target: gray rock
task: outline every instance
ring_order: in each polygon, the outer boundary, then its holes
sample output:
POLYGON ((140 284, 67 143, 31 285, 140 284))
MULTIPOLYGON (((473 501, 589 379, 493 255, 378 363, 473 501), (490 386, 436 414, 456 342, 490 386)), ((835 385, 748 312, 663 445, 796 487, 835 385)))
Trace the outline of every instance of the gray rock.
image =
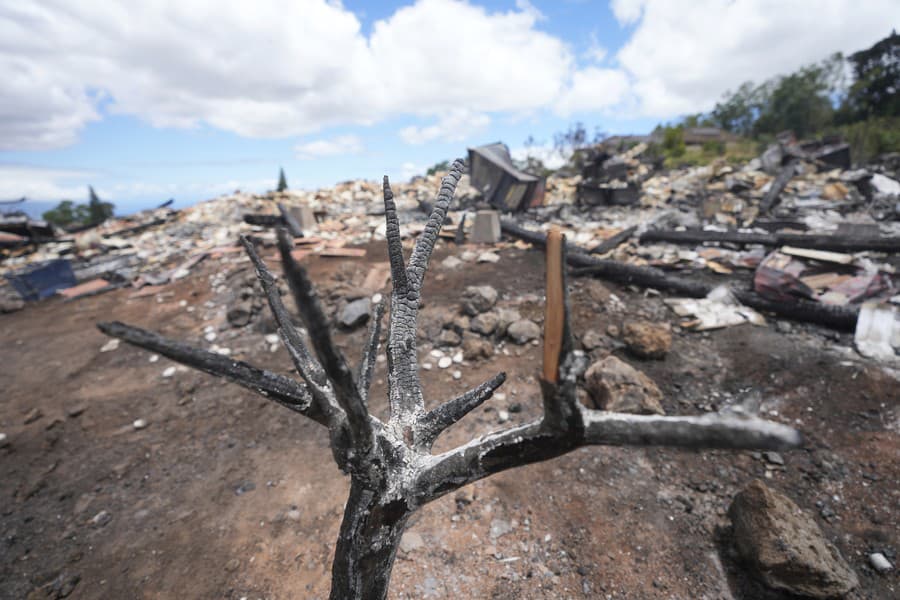
POLYGON ((341 327, 351 329, 360 326, 368 321, 370 314, 369 314, 371 303, 369 298, 362 298, 348 303, 341 312, 338 321, 341 327))
POLYGON ((603 346, 604 342, 604 336, 596 330, 590 329, 585 332, 582 336, 582 344, 585 350, 589 351, 597 348, 603 346))
POLYGON ((253 315, 253 306, 251 300, 243 300, 233 304, 228 310, 226 316, 229 323, 232 327, 243 327, 250 323, 253 315))
POLYGON ((424 546, 424 541, 420 534, 413 531, 406 531, 401 538, 399 546, 401 551, 408 553, 416 550, 424 546))
POLYGON ((111 522, 112 516, 107 510, 102 510, 90 519, 90 524, 95 527, 102 527, 111 522))
POLYGON ((585 386, 593 401, 595 407, 610 411, 640 414, 666 414, 661 405, 662 393, 653 381, 642 372, 614 356, 609 356, 592 364, 585 373, 585 386))
POLYGON ((490 358, 494 353, 494 348, 492 343, 488 340, 470 334, 463 337, 462 348, 464 360, 476 360, 490 358))
POLYGON ((462 295, 461 302, 461 308, 463 313, 469 316, 475 316, 491 309, 496 303, 498 296, 496 289, 490 286, 468 286, 462 295))
POLYGON ((500 308, 496 311, 499 318, 496 334, 501 335, 505 335, 509 325, 514 322, 522 319, 520 312, 514 308, 500 308))
POLYGON ((443 347, 451 347, 458 346, 461 342, 461 337, 457 332, 451 329, 443 329, 437 340, 437 345, 443 347))
POLYGON ((498 538, 511 532, 512 532, 513 528, 510 522, 504 519, 495 518, 491 522, 489 535, 492 540, 496 540, 498 538))
POLYGON ((520 319, 510 324, 507 329, 506 334, 511 340, 518 344, 525 344, 539 337, 541 333, 541 327, 534 322, 528 319, 520 319))
POLYGON ((735 544, 740 555, 753 566, 763 582, 770 587, 800 595, 823 599, 843 596, 859 585, 857 577, 834 546, 825 539, 815 520, 785 496, 772 490, 756 479, 735 497, 728 512, 732 522, 735 544))
POLYGON ((499 316, 493 311, 480 314, 471 319, 470 326, 470 330, 485 336, 491 335, 497 328, 499 321, 499 316))
POLYGON ((882 553, 878 552, 869 555, 869 561, 873 568, 880 573, 885 573, 893 569, 892 565, 882 553))

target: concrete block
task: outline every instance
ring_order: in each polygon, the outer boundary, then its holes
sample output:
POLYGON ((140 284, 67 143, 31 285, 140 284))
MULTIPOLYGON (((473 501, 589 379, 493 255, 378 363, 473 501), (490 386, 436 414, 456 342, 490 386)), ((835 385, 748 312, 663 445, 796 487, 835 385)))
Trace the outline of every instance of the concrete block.
POLYGON ((306 205, 289 207, 290 212, 299 225, 302 230, 307 231, 316 230, 317 224, 312 208, 306 205))
POLYGON ((501 238, 501 231, 498 211, 490 210, 478 210, 475 216, 472 233, 471 241, 475 243, 482 243, 493 244, 499 242, 501 238))

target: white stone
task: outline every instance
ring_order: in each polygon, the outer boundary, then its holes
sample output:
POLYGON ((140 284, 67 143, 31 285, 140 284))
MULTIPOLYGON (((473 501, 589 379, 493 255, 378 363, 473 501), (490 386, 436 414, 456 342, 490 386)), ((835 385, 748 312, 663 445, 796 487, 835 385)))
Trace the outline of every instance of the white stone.
POLYGON ((158 361, 159 359, 159 355, 154 354, 149 357, 149 361, 150 363, 154 363, 158 361))
POLYGON ((163 371, 162 376, 167 378, 171 377, 175 374, 176 370, 175 366, 170 366, 163 371))
POLYGON ((117 337, 109 340, 101 347, 100 352, 108 352, 116 350, 119 347, 120 341, 117 337))
POLYGON ((484 263, 495 263, 500 260, 500 256, 493 252, 484 252, 478 255, 477 262, 484 263))
POLYGON ((451 358, 446 356, 442 356, 438 362, 438 367, 442 369, 446 369, 446 368, 450 367, 453 362, 451 358))
POLYGON ((878 572, 883 573, 887 572, 893 569, 893 565, 888 560, 882 553, 878 552, 869 555, 869 559, 870 563, 878 572))
POLYGON ((452 375, 453 379, 458 380, 460 380, 462 376, 462 375, 461 371, 457 370, 456 370, 452 372, 452 375))
POLYGON ((140 430, 145 428, 148 426, 148 422, 144 419, 135 419, 137 420, 133 421, 133 426, 135 430, 140 430))

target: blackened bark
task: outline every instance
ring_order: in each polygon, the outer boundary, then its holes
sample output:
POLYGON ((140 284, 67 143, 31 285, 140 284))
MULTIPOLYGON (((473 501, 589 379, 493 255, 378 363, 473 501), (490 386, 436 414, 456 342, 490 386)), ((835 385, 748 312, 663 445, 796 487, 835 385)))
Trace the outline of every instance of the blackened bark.
POLYGON ((900 252, 900 237, 851 236, 847 235, 818 235, 787 233, 749 233, 733 231, 722 232, 699 230, 676 231, 668 230, 650 230, 640 236, 640 242, 663 242, 679 244, 700 244, 710 242, 744 245, 762 245, 770 247, 791 246, 808 249, 841 252, 873 251, 892 253, 900 252))
POLYGON ((336 547, 332 570, 331 600, 382 600, 386 598, 393 564, 408 519, 412 512, 404 499, 389 500, 357 479, 353 478, 336 547))

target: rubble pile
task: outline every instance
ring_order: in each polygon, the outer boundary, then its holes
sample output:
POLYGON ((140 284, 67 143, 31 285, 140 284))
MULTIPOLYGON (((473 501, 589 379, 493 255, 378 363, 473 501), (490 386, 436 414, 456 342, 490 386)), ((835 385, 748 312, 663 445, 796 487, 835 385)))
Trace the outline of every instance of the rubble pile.
MULTIPOLYGON (((686 328, 705 329, 765 321, 759 310, 799 319, 812 303, 824 307, 813 321, 827 323, 830 310, 841 327, 854 322, 864 302, 886 307, 880 322, 896 329, 881 346, 898 344, 896 251, 900 250, 900 157, 884 156, 873 164, 851 167, 847 145, 831 140, 803 144, 784 138, 755 159, 738 166, 723 159, 706 166, 664 170, 642 142, 619 154, 599 147, 586 155, 579 175, 552 175, 535 188, 535 178, 514 169, 496 144, 469 152, 479 158, 477 188, 464 176, 441 235, 451 242, 476 241, 444 260, 443 267, 456 268, 470 262, 496 263, 504 246, 526 247, 535 240, 522 237, 561 226, 573 251, 588 256, 569 263, 595 272, 619 269, 629 282, 671 293, 667 300, 686 328), (521 202, 510 202, 510 194, 528 191, 521 202), (496 209, 513 210, 512 217, 496 218, 496 209), (634 274, 649 273, 650 283, 644 284, 634 274), (505 196, 490 186, 503 181, 505 196), (507 236, 498 241, 498 228, 507 236)), ((259 195, 235 192, 181 211, 161 208, 110 221, 86 231, 48 236, 52 229, 11 217, 3 235, 16 236, 16 243, 3 246, 0 268, 9 284, 0 287, 0 311, 19 310, 24 302, 59 292, 68 299, 130 285, 140 294, 161 293, 167 283, 185 277, 202 260, 243 261, 236 242, 242 233, 269 245, 274 243, 273 225, 285 225, 295 236, 295 256, 364 257, 364 244, 384 239, 382 185, 358 179, 315 191, 290 190, 259 195)), ((470 322, 446 327, 434 337, 439 346, 466 346, 472 355, 485 353, 471 335, 526 344, 539 336, 537 324, 520 319, 500 320, 497 311, 479 308, 465 300, 460 317, 470 322)), ((427 212, 440 184, 440 173, 394 186, 403 231, 409 240, 423 230, 427 212)), ((341 299, 339 323, 352 329, 368 319, 370 299, 361 296, 341 299)), ((239 326, 259 312, 248 296, 230 300, 229 321, 239 326)), ((665 352, 651 348, 649 355, 663 356, 665 352)), ((371 284, 369 292, 376 293, 383 286, 371 284)))

